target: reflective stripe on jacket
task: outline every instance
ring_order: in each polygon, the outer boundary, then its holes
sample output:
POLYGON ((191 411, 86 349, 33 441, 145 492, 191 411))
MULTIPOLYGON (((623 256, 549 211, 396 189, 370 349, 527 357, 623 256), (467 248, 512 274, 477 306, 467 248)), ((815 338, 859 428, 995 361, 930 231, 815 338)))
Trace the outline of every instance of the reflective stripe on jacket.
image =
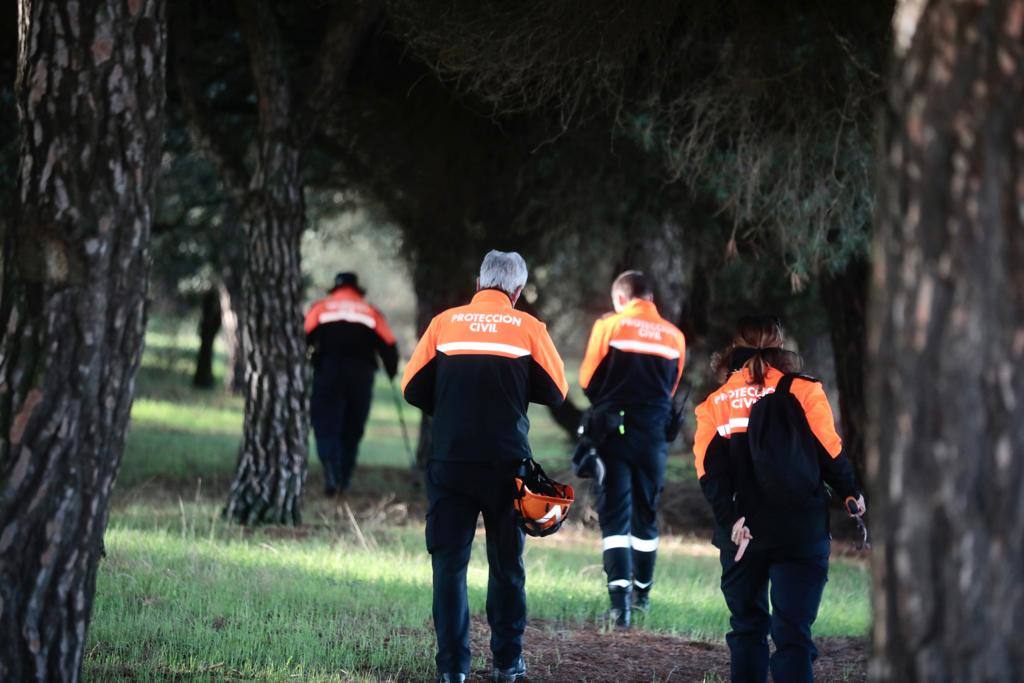
POLYGON ((461 462, 486 462, 494 460, 521 460, 530 456, 527 409, 530 402, 556 406, 564 400, 568 388, 564 373, 564 365, 543 323, 529 315, 512 307, 509 297, 501 291, 489 289, 477 292, 469 305, 448 309, 434 318, 420 340, 405 370, 402 385, 406 400, 432 416, 432 459, 461 462))
POLYGON ((398 351, 396 339, 382 313, 367 302, 355 287, 344 286, 334 290, 327 296, 315 302, 306 315, 304 325, 308 343, 314 347, 317 353, 348 358, 363 359, 376 366, 376 355, 380 356, 387 374, 393 377, 397 372, 398 351))
MULTIPOLYGON (((816 541, 827 533, 827 497, 823 489, 803 510, 781 510, 774 502, 763 499, 754 478, 746 434, 751 408, 762 397, 773 392, 784 374, 775 368, 769 368, 763 388, 753 384, 750 369, 733 372, 726 383, 714 391, 696 409, 697 426, 694 443, 695 466, 701 487, 713 510, 717 526, 715 539, 728 538, 728 531, 739 516, 745 516, 758 545, 763 546, 816 541)), ((851 463, 843 452, 842 441, 835 428, 833 412, 820 382, 797 378, 792 383, 790 392, 803 408, 809 427, 820 445, 819 464, 823 480, 842 498, 859 495, 851 463)))
POLYGON ((684 335, 673 325, 660 316, 654 302, 634 298, 620 313, 609 314, 594 323, 580 371, 580 384, 593 404, 621 407, 634 406, 669 406, 683 372, 686 348, 684 335))

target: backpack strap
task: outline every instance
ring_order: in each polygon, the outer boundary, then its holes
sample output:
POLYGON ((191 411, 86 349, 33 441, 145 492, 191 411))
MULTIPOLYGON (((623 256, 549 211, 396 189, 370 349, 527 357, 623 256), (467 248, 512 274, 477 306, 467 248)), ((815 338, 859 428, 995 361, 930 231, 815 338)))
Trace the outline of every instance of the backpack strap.
POLYGON ((776 387, 776 393, 791 393, 791 387, 793 380, 798 378, 806 381, 818 383, 820 380, 811 376, 800 373, 786 373, 779 382, 776 387))

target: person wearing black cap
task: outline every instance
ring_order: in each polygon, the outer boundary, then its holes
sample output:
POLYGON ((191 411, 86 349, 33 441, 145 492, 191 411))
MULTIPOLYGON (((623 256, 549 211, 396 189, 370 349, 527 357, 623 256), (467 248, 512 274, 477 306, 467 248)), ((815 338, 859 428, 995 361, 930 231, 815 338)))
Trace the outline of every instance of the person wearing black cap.
POLYGON ((313 350, 313 389, 311 401, 311 420, 318 452, 324 471, 326 496, 331 496, 348 488, 369 412, 378 357, 390 379, 397 373, 398 350, 395 338, 382 313, 364 299, 365 290, 360 287, 355 272, 337 273, 334 285, 327 296, 315 302, 305 317, 307 342, 313 350))

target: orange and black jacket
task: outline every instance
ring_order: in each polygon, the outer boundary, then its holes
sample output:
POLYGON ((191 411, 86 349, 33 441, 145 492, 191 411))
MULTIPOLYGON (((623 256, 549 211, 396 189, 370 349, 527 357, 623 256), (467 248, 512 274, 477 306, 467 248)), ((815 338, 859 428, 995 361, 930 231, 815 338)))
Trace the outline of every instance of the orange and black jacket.
MULTIPOLYGON (((763 396, 773 392, 783 376, 779 369, 769 368, 763 388, 753 384, 749 368, 734 371, 726 383, 714 391, 696 409, 697 423, 694 446, 696 472, 703 492, 712 507, 716 523, 715 536, 716 546, 728 541, 732 525, 743 515, 754 539, 750 547, 762 548, 815 542, 828 536, 828 494, 823 485, 803 509, 795 510, 779 505, 762 497, 754 478, 746 431, 752 406, 763 396)), ((842 441, 835 428, 833 412, 821 384, 809 378, 798 377, 793 380, 790 391, 804 410, 808 424, 820 447, 819 462, 823 480, 842 498, 860 495, 851 463, 843 452, 842 441)))
POLYGON ((621 312, 606 315, 594 324, 580 371, 580 384, 593 406, 618 408, 639 407, 669 408, 683 372, 686 348, 684 335, 673 325, 660 316, 653 302, 634 298, 621 312))
POLYGON ((397 372, 398 352, 396 340, 383 315, 365 300, 358 290, 347 285, 331 291, 329 295, 315 302, 307 314, 304 325, 308 344, 312 346, 318 356, 334 356, 346 358, 361 359, 376 366, 376 357, 379 356, 389 377, 394 377, 397 372))
POLYGON ((525 313, 514 309, 508 296, 499 290, 488 289, 477 292, 469 305, 449 309, 435 317, 426 329, 405 369, 402 386, 406 400, 432 416, 432 459, 453 462, 517 462, 532 456, 527 437, 529 427, 527 409, 530 402, 551 405, 559 405, 568 393, 563 363, 543 323, 525 313))

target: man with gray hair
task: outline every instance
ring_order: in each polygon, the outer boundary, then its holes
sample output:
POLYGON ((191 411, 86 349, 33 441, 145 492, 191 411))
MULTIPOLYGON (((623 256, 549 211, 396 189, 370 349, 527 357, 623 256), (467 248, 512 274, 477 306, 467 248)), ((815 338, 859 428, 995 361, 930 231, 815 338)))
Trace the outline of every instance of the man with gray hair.
POLYGON ((527 280, 527 265, 519 253, 491 251, 483 259, 475 295, 468 305, 447 310, 432 319, 404 371, 403 390, 406 400, 432 416, 432 452, 426 474, 428 502, 426 542, 433 566, 433 615, 438 647, 436 661, 440 681, 464 681, 471 662, 466 573, 479 514, 483 514, 489 570, 487 609, 493 659, 492 680, 506 683, 525 677, 526 669, 522 653, 522 637, 526 622, 525 573, 522 558, 524 538, 514 506, 515 492, 514 478, 530 455, 527 409, 530 402, 558 406, 568 393, 563 363, 542 322, 514 308, 527 280))
POLYGON ((477 285, 477 289, 496 289, 513 295, 516 300, 527 282, 528 272, 526 262, 518 252, 502 252, 495 250, 490 250, 485 256, 482 262, 477 285))

